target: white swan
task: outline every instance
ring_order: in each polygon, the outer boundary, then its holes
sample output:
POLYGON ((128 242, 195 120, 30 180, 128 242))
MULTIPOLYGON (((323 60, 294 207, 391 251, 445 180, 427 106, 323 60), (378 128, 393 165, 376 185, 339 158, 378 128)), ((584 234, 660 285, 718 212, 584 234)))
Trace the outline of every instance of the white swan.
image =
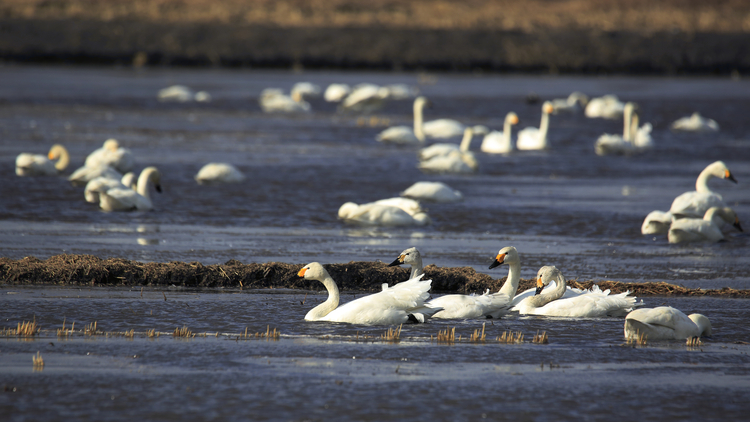
POLYGON ((419 91, 416 87, 413 87, 406 84, 391 84, 386 86, 388 90, 389 94, 389 99, 396 100, 405 100, 411 98, 413 98, 418 95, 419 91))
POLYGON ((553 110, 552 114, 567 113, 576 113, 586 106, 589 100, 585 94, 576 91, 572 93, 565 99, 555 99, 551 100, 553 110))
POLYGON ((88 182, 85 187, 84 192, 85 200, 90 203, 94 203, 98 204, 100 201, 100 193, 115 188, 130 189, 134 190, 138 187, 134 183, 135 175, 132 171, 123 176, 121 180, 119 180, 103 177, 98 177, 88 182))
POLYGON ((624 326, 624 336, 629 339, 638 338, 641 334, 645 335, 646 340, 679 340, 712 335, 712 327, 709 319, 703 315, 695 313, 688 316, 673 307, 663 306, 663 307, 638 309, 631 312, 626 316, 624 326))
POLYGON ((97 149, 88 155, 84 164, 85 167, 94 168, 108 166, 114 169, 120 173, 126 173, 132 171, 135 165, 135 159, 129 149, 120 146, 116 139, 110 138, 105 141, 102 147, 97 149))
POLYGON ((636 149, 632 137, 632 131, 633 127, 632 117, 635 107, 635 103, 629 102, 625 104, 623 114, 623 135, 615 134, 603 134, 595 141, 595 153, 600 156, 609 155, 620 155, 633 153, 636 149))
POLYGON ((457 151, 464 152, 469 152, 471 142, 473 138, 473 128, 465 128, 460 144, 448 143, 436 143, 420 150, 418 154, 419 161, 427 161, 439 156, 446 156, 452 152, 457 151))
POLYGON ((423 122, 423 110, 425 106, 429 105, 429 101, 424 97, 420 97, 415 98, 413 105, 413 128, 406 126, 399 126, 391 127, 383 131, 376 136, 377 142, 400 144, 408 144, 415 145, 424 143, 425 136, 422 130, 423 122))
MULTIPOLYGON (((464 137, 459 147, 456 149, 454 144, 439 144, 431 158, 421 161, 418 165, 419 169, 426 172, 449 173, 472 173, 477 171, 479 164, 474 154, 469 149, 470 144, 473 137, 473 128, 466 128, 464 132, 464 137), (445 155, 438 155, 441 151, 445 155)), ((431 155, 426 149, 419 153, 423 156, 431 155)))
POLYGON ((715 120, 703 117, 697 112, 694 112, 691 116, 678 119, 671 124, 670 128, 675 131, 700 132, 715 132, 719 131, 719 125, 715 120))
POLYGON ((669 212, 654 210, 647 215, 642 224, 641 231, 642 234, 656 234, 667 233, 673 220, 673 215, 669 212))
POLYGON ((193 92, 193 90, 186 86, 182 85, 175 85, 158 90, 157 97, 160 102, 188 102, 192 101, 203 102, 211 102, 211 97, 208 92, 204 91, 193 92))
POLYGON ((651 123, 646 123, 642 126, 639 126, 639 118, 640 114, 637 108, 631 118, 631 133, 633 144, 639 153, 654 147, 654 143, 651 134, 653 128, 651 123))
POLYGON ((698 242, 702 241, 709 242, 716 242, 725 239, 721 229, 724 222, 731 224, 741 232, 743 231, 738 218, 733 210, 727 207, 712 207, 707 211, 702 219, 696 218, 687 218, 675 219, 671 224, 668 234, 669 243, 675 243, 698 242))
POLYGON ((444 203, 461 201, 464 197, 460 191, 453 189, 441 182, 417 182, 401 193, 401 196, 410 197, 418 200, 444 203))
POLYGON ((466 126, 455 120, 451 119, 438 119, 423 123, 423 130, 426 136, 430 138, 441 139, 445 139, 462 136, 466 127, 466 126))
POLYGON ((204 165, 194 177, 198 184, 205 185, 212 184, 233 183, 237 183, 245 180, 245 175, 234 166, 227 163, 211 163, 204 165))
POLYGON ((308 82, 298 82, 293 85, 290 91, 290 95, 294 98, 298 96, 303 99, 312 98, 318 98, 321 94, 321 89, 318 85, 308 82))
POLYGON ((541 315, 563 317, 590 317, 623 316, 634 309, 637 305, 635 297, 628 296, 629 292, 614 295, 610 295, 608 290, 603 292, 596 286, 582 294, 573 297, 562 298, 566 291, 566 281, 561 272, 555 266, 544 266, 537 272, 537 287, 535 296, 528 297, 519 302, 513 309, 522 314, 541 315), (553 279, 556 283, 554 290, 547 289, 543 292, 544 287, 550 284, 553 279))
POLYGON ((149 186, 153 184, 157 192, 161 192, 160 179, 160 174, 157 168, 153 167, 148 167, 141 172, 138 179, 137 186, 137 191, 127 188, 114 188, 104 192, 100 192, 100 208, 106 211, 147 211, 153 208, 149 192, 149 186))
POLYGON ((421 213, 424 213, 420 203, 415 199, 400 197, 393 197, 391 198, 381 199, 374 202, 374 204, 397 207, 408 213, 409 215, 414 216, 421 213))
POLYGON ((601 97, 591 99, 585 107, 585 116, 589 118, 595 118, 618 119, 622 117, 624 110, 624 104, 614 95, 606 95, 601 97))
POLYGON ((70 161, 69 153, 65 147, 59 144, 55 144, 50 149, 47 156, 39 154, 22 153, 17 156, 15 163, 15 171, 17 176, 23 176, 56 175, 66 169, 70 161))
POLYGON ((259 104, 264 112, 269 113, 307 113, 311 111, 310 103, 305 102, 300 93, 296 93, 292 96, 284 95, 282 90, 275 88, 267 88, 262 91, 259 100, 259 104))
POLYGON ((513 146, 511 140, 512 125, 518 124, 519 120, 515 112, 510 112, 505 116, 503 132, 493 131, 484 136, 480 149, 483 152, 493 154, 506 154, 513 151, 513 146))
POLYGON ((347 111, 363 113, 370 113, 381 109, 389 97, 389 92, 388 88, 383 87, 373 84, 359 84, 353 88, 351 92, 342 102, 339 107, 339 111, 347 111))
POLYGON ((737 181, 733 176, 725 164, 721 161, 716 161, 705 168, 699 175, 696 181, 696 190, 683 193, 675 198, 670 208, 670 212, 677 218, 690 217, 702 218, 707 210, 712 207, 726 207, 725 203, 720 195, 710 190, 707 183, 713 177, 725 179, 737 183, 737 181))
POLYGON ((330 102, 339 102, 343 100, 351 91, 351 87, 347 84, 332 83, 328 86, 323 94, 325 101, 330 102))
POLYGON ((528 127, 518 132, 516 144, 516 148, 520 150, 537 150, 546 149, 548 146, 547 136, 549 125, 549 115, 553 110, 552 105, 549 101, 545 101, 542 106, 542 116, 539 128, 532 127, 528 127))
POLYGON ((329 295, 328 299, 308 312, 304 319, 308 321, 325 321, 375 325, 401 324, 409 322, 422 322, 440 310, 425 304, 431 284, 431 280, 423 280, 419 277, 388 287, 384 286, 383 291, 354 300, 339 307, 339 291, 335 282, 321 264, 314 262, 305 266, 299 271, 298 276, 311 280, 317 280, 323 283, 329 295))
MULTIPOLYGON (((469 295, 457 294, 443 295, 427 302, 428 306, 444 308, 432 316, 433 318, 444 319, 465 319, 484 318, 491 317, 507 310, 510 300, 507 294, 501 293, 489 294, 489 290, 481 295, 473 294, 469 295)), ((423 267, 421 255, 414 246, 403 251, 389 266, 395 266, 406 264, 411 266, 411 272, 410 279, 423 275, 423 267)))
POLYGON ((83 166, 74 171, 67 179, 75 186, 84 186, 91 180, 101 177, 116 180, 121 180, 123 176, 120 172, 106 165, 100 165, 102 166, 92 167, 83 166))
POLYGON ((352 202, 347 202, 340 207, 338 211, 338 217, 343 220, 364 225, 389 226, 423 226, 431 223, 429 216, 424 212, 411 215, 399 207, 370 203, 359 205, 352 202))

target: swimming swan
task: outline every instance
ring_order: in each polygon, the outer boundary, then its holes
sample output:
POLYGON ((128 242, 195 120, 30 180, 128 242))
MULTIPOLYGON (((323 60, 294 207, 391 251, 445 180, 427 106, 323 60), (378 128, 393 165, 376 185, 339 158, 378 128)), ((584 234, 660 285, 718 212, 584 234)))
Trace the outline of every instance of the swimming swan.
MULTIPOLYGON (((477 171, 479 164, 474 154, 468 150, 473 134, 473 128, 465 128, 464 135, 460 148, 443 148, 448 152, 443 155, 434 155, 430 158, 422 161, 417 165, 419 169, 426 172, 449 173, 472 173, 477 171)), ((456 147, 452 144, 439 144, 442 145, 450 145, 456 147)))
POLYGON ((724 222, 730 223, 741 232, 743 231, 738 218, 733 210, 728 207, 712 207, 707 211, 702 219, 694 218, 689 218, 675 219, 671 224, 668 234, 669 243, 680 243, 706 241, 707 242, 717 242, 725 238, 720 228, 724 222))
POLYGON ((725 179, 738 183, 725 164, 721 161, 716 161, 705 168, 699 175, 696 181, 696 190, 683 193, 675 198, 670 208, 670 212, 677 218, 692 217, 702 218, 707 210, 712 207, 726 207, 725 203, 720 195, 710 190, 707 183, 712 177, 725 179))
POLYGON ((673 122, 670 128, 674 131, 699 132, 715 132, 719 131, 719 125, 714 119, 702 117, 697 111, 690 116, 681 118, 673 122))
POLYGON ((17 156, 15 163, 15 171, 18 176, 56 175, 63 171, 69 165, 70 159, 69 154, 66 148, 59 144, 54 144, 51 148, 46 156, 40 154, 22 153, 17 156))
POLYGON ((383 131, 376 136, 377 142, 400 144, 409 144, 413 145, 425 143, 425 136, 422 129, 423 125, 423 110, 425 106, 429 106, 429 101, 424 97, 420 96, 415 99, 413 105, 413 128, 406 126, 399 126, 391 127, 383 131))
POLYGON ((209 163, 202 167, 194 177, 198 184, 203 185, 229 183, 237 183, 245 180, 244 174, 231 164, 225 163, 209 163))
POLYGON ((618 119, 623 116, 624 108, 624 104, 614 95, 606 95, 601 97, 591 99, 585 107, 585 116, 589 118, 595 118, 618 119))
POLYGON ((364 225, 385 226, 423 226, 431 223, 429 216, 423 212, 418 213, 413 216, 397 206, 383 205, 374 203, 370 203, 359 205, 352 202, 347 202, 340 207, 338 211, 338 217, 343 220, 364 225))
POLYGON ((305 266, 298 272, 298 276, 310 280, 317 280, 322 282, 329 294, 328 299, 308 312, 304 319, 308 321, 325 321, 375 325, 403 324, 409 322, 423 322, 441 309, 428 306, 424 303, 429 297, 429 290, 431 286, 431 280, 423 280, 419 277, 388 287, 384 286, 383 291, 354 300, 339 307, 339 291, 335 282, 320 263, 314 262, 305 266))
POLYGON ((541 315, 563 317, 590 317, 623 316, 634 309, 637 305, 635 297, 628 296, 629 292, 614 295, 610 295, 608 290, 603 292, 596 286, 584 293, 571 298, 562 298, 566 290, 566 281, 561 272, 554 266, 544 266, 537 272, 537 284, 536 295, 524 299, 512 308, 522 314, 541 315), (544 289, 553 280, 557 282, 554 290, 544 289))
POLYGON ((420 150, 418 154, 419 161, 427 161, 439 156, 446 156, 452 152, 457 151, 465 153, 469 152, 471 143, 473 136, 473 128, 466 128, 463 133, 463 137, 460 144, 448 143, 436 143, 420 150))
POLYGON ((609 155, 617 155, 630 154, 636 151, 632 136, 632 116, 636 105, 631 102, 625 103, 623 114, 623 133, 621 137, 619 134, 603 134, 595 141, 595 153, 600 156, 609 155))
POLYGON ((460 191, 453 189, 441 182, 423 182, 417 182, 401 193, 402 196, 413 198, 419 200, 443 203, 460 201, 464 198, 460 191))
POLYGON ((678 340, 712 335, 712 327, 709 319, 703 315, 695 313, 688 316, 673 307, 663 306, 662 307, 638 309, 631 312, 626 316, 624 327, 624 336, 629 339, 638 338, 641 334, 645 335, 647 340, 678 340))
POLYGON ((548 142, 547 137, 549 125, 549 116, 553 109, 552 104, 548 101, 544 101, 542 108, 542 116, 539 128, 532 127, 528 127, 518 132, 516 144, 516 148, 520 150, 537 150, 546 149, 548 146, 548 142))
POLYGON ((138 179, 136 191, 128 188, 114 188, 104 192, 100 192, 100 208, 105 211, 147 211, 153 208, 149 193, 149 186, 153 184, 157 192, 161 192, 160 179, 160 174, 157 168, 153 167, 148 167, 141 172, 138 179))
POLYGON ((493 131, 489 133, 484 137, 480 148, 482 152, 493 154, 506 154, 513 151, 513 147, 511 137, 512 125, 518 124, 519 120, 515 112, 510 112, 505 116, 503 132, 493 131))
POLYGON ((565 99, 554 99, 550 101, 553 106, 553 110, 552 114, 567 113, 577 113, 581 108, 586 106, 589 100, 585 94, 576 91, 572 93, 565 99))

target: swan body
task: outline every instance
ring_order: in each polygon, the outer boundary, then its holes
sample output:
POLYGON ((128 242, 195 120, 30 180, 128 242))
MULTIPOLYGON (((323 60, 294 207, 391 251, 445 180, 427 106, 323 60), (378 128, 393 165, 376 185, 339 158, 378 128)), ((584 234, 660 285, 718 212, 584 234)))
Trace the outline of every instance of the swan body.
POLYGON ((629 313, 625 318, 624 331, 625 338, 638 338, 641 334, 645 335, 647 340, 679 340, 712 335, 712 327, 709 319, 703 315, 695 313, 688 316, 673 307, 663 306, 662 307, 637 309, 629 313))
POLYGON ((668 232, 673 220, 673 215, 669 212, 654 210, 647 215, 642 224, 641 231, 642 234, 659 234, 668 232))
POLYGON ((582 107, 586 106, 589 99, 585 94, 576 91, 572 93, 565 99, 555 99, 551 101, 553 108, 552 114, 567 113, 576 113, 580 111, 582 107))
POLYGON ((453 151, 448 154, 443 156, 437 156, 427 161, 423 161, 418 164, 418 168, 424 172, 441 173, 467 174, 476 172, 478 168, 478 163, 472 154, 463 153, 459 151, 453 151))
POLYGON ((440 203, 461 201, 463 199, 463 195, 458 191, 453 189, 441 182, 417 182, 401 193, 402 196, 409 197, 419 200, 425 201, 440 202, 440 203))
POLYGON ((85 160, 84 167, 95 168, 104 166, 108 166, 121 173, 126 173, 133 170, 135 163, 134 157, 128 149, 121 147, 116 139, 109 139, 104 142, 103 146, 89 154, 85 160))
POLYGON ((595 153, 600 156, 609 155, 629 155, 636 151, 632 136, 632 117, 635 106, 631 101, 624 105, 623 118, 623 135, 611 134, 603 134, 595 141, 595 153))
POLYGON ((451 119, 438 119, 423 123, 423 131, 427 137, 439 139, 445 139, 462 136, 466 127, 466 126, 455 120, 451 119))
POLYGON ((133 186, 134 173, 130 172, 123 176, 121 180, 118 180, 105 177, 98 177, 88 182, 85 187, 84 192, 85 200, 90 203, 94 203, 98 204, 100 201, 100 193, 114 188, 129 189, 135 190, 137 186, 133 186))
MULTIPOLYGON (((454 294, 441 296, 428 302, 429 306, 441 308, 443 309, 435 314, 431 317, 441 319, 464 319, 485 318, 494 314, 497 314, 507 309, 510 301, 508 295, 501 293, 490 294, 488 290, 484 294, 480 295, 471 294, 471 295, 454 294)), ((414 246, 403 251, 389 266, 394 266, 406 264, 411 266, 411 270, 410 279, 423 275, 423 267, 421 255, 414 246)))
POLYGON ((74 171, 67 179, 74 185, 79 186, 85 186, 90 181, 99 177, 101 177, 116 180, 121 180, 123 176, 121 173, 111 167, 104 165, 92 167, 83 166, 74 171))
POLYGON ((231 164, 225 163, 209 163, 202 167, 194 177, 198 184, 211 184, 236 183, 245 180, 244 174, 231 164))
POLYGON ((205 91, 194 92, 189 88, 183 85, 175 85, 158 90, 157 97, 160 102, 188 102, 192 101, 203 102, 209 102, 211 98, 210 94, 205 91))
POLYGON ((585 108, 585 116, 589 118, 595 118, 618 119, 623 116, 624 108, 624 104, 614 95, 604 95, 606 96, 591 99, 587 104, 585 108))
POLYGON ((669 243, 703 242, 716 242, 725 238, 720 228, 724 222, 730 223, 741 232, 743 231, 738 218, 733 210, 727 207, 712 207, 707 211, 702 219, 694 218, 684 218, 673 220, 669 228, 668 237, 669 243))
POLYGON ((60 144, 56 144, 51 147, 47 156, 39 154, 22 153, 17 156, 15 163, 15 171, 17 176, 38 176, 57 175, 69 165, 70 159, 69 154, 66 148, 60 144))
POLYGON ((259 99, 259 103, 263 111, 267 113, 307 113, 311 111, 310 104, 303 99, 300 93, 296 93, 292 96, 285 95, 280 89, 273 88, 269 88, 262 91, 259 99))
POLYGON ((386 129, 376 136, 377 142, 400 144, 405 144, 416 145, 424 143, 425 137, 423 130, 423 108, 430 103, 425 97, 417 97, 413 104, 413 128, 406 126, 397 126, 386 129))
POLYGON ((639 113, 637 109, 633 113, 631 119, 631 136, 634 147, 640 152, 653 148, 654 144, 651 134, 653 127, 650 123, 646 123, 642 126, 639 126, 639 113))
POLYGON ((147 211, 153 208, 149 193, 149 186, 153 184, 157 192, 161 192, 160 179, 160 172, 154 167, 148 167, 141 172, 138 179, 136 192, 129 188, 116 188, 110 189, 105 192, 100 192, 100 208, 105 211, 147 211))
POLYGON ((335 83, 328 86, 323 94, 325 101, 330 102, 339 102, 343 100, 351 91, 351 87, 346 84, 341 84, 335 83))
POLYGON ((677 218, 692 217, 702 218, 707 210, 712 207, 726 207, 725 203, 720 195, 710 190, 707 183, 713 177, 725 179, 737 183, 737 181, 733 176, 725 164, 721 161, 716 161, 705 168, 699 175, 696 181, 696 190, 683 193, 675 198, 670 208, 670 212, 677 218))
POLYGON ((427 214, 423 212, 411 215, 399 207, 370 203, 359 205, 352 202, 347 202, 340 207, 338 211, 338 217, 343 220, 364 225, 387 226, 421 226, 430 224, 431 220, 427 214))
POLYGON ((389 89, 372 84, 362 84, 355 87, 347 97, 342 102, 339 107, 339 111, 348 111, 366 113, 370 113, 381 109, 389 96, 389 89))
POLYGON ((318 98, 321 94, 321 87, 315 84, 308 82, 299 82, 294 84, 290 92, 293 99, 297 96, 302 99, 313 98, 318 98))
POLYGON ((389 99, 396 100, 405 100, 410 98, 414 98, 419 92, 417 88, 404 84, 393 84, 385 86, 388 90, 389 96, 388 94, 389 99))
POLYGON ((515 112, 510 112, 505 116, 503 132, 495 131, 490 132, 484 136, 480 149, 483 152, 493 154, 506 154, 513 151, 513 147, 511 137, 512 125, 518 124, 519 120, 515 112))
POLYGON ((424 213, 424 211, 421 207, 420 203, 416 200, 408 198, 400 197, 393 197, 375 201, 374 204, 389 206, 393 206, 401 209, 409 214, 409 215, 414 216, 421 213, 424 213))
POLYGON ((439 156, 446 156, 455 151, 465 153, 469 151, 470 146, 473 136, 473 128, 465 128, 464 131, 462 140, 460 144, 446 143, 436 143, 420 150, 418 157, 420 161, 427 161, 439 156))
POLYGON ((608 290, 603 292, 597 286, 582 294, 568 298, 562 298, 566 290, 566 282, 561 272, 555 266, 544 266, 537 272, 537 295, 525 298, 512 309, 522 314, 540 315, 562 317, 577 317, 581 318, 588 317, 623 316, 638 306, 635 297, 630 297, 628 292, 615 295, 610 295, 608 290), (556 284, 553 290, 543 288, 555 280, 556 284))
POLYGON ((321 281, 329 293, 328 299, 308 312, 304 319, 308 321, 324 321, 374 325, 382 325, 401 324, 409 322, 424 322, 441 308, 430 307, 425 302, 429 297, 429 290, 431 286, 431 280, 422 280, 422 276, 397 284, 391 287, 384 286, 383 291, 354 300, 343 305, 339 306, 339 291, 335 282, 321 264, 314 262, 304 266, 297 275, 302 278, 321 281))
POLYGON ((518 132, 516 144, 516 148, 520 150, 537 150, 546 149, 548 146, 547 136, 549 125, 549 116, 553 109, 552 104, 548 101, 544 101, 542 108, 542 116, 539 128, 532 127, 528 127, 518 132))
POLYGON ((681 118, 673 122, 670 128, 675 131, 700 132, 715 132, 719 131, 719 125, 714 119, 702 117, 697 111, 690 116, 681 118))

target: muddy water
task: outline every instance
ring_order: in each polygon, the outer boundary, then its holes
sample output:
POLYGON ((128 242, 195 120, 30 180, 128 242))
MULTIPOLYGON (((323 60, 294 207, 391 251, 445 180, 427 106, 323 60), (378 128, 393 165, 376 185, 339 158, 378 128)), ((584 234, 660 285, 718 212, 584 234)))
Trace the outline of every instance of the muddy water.
MULTIPOLYGON (((544 99, 564 97, 576 89, 593 96, 610 93, 639 102, 644 120, 654 124, 655 150, 635 157, 596 157, 592 146, 599 134, 620 132, 621 123, 572 115, 552 116, 548 152, 517 152, 506 157, 477 153, 481 167, 476 176, 423 175, 416 168, 415 149, 379 145, 373 138, 383 127, 359 126, 356 116, 336 114, 334 105, 312 99, 313 114, 300 117, 262 115, 255 98, 266 87, 290 88, 295 81, 329 82, 419 83, 415 74, 254 72, 209 70, 58 68, 4 66, 0 72, 0 190, 0 255, 15 258, 32 255, 42 258, 65 252, 150 261, 251 262, 346 262, 354 260, 390 260, 406 246, 419 246, 427 264, 473 267, 486 273, 488 261, 503 245, 515 245, 521 253, 523 278, 530 278, 542 264, 555 264, 570 278, 631 281, 668 281, 689 287, 750 289, 747 235, 727 230, 728 242, 672 247, 663 236, 641 236, 641 219, 652 209, 668 209, 674 196, 693 188, 698 172, 711 162, 724 159, 740 184, 714 180, 710 183, 744 220, 750 213, 750 128, 745 115, 750 105, 750 83, 743 80, 439 75, 418 88, 435 103, 427 118, 450 117, 499 129, 506 111, 515 110, 523 127, 539 124, 540 104, 528 105, 523 98, 532 91, 544 99), (84 201, 82 191, 61 178, 17 178, 11 165, 19 152, 45 153, 52 143, 64 143, 72 153, 72 169, 108 137, 115 137, 134 152, 140 168, 155 164, 162 172, 164 193, 153 198, 157 209, 146 213, 104 213, 84 201), (426 205, 435 224, 417 229, 361 228, 337 221, 335 212, 344 201, 365 202, 393 196, 418 180, 440 180, 465 193, 464 203, 426 205), (249 177, 243 185, 198 187, 191 177, 209 161, 233 162, 249 177), (210 92, 215 100, 208 104, 167 104, 156 101, 156 90, 177 82, 210 92), (723 130, 717 134, 689 135, 669 132, 668 123, 695 110, 718 121, 723 130)), ((669 420, 733 418, 749 410, 739 394, 747 387, 747 347, 735 341, 748 341, 746 300, 645 298, 648 307, 666 304, 710 316, 717 334, 702 351, 688 350, 681 344, 665 344, 636 349, 622 347, 622 320, 576 321, 510 317, 494 324, 490 336, 504 329, 521 330, 529 337, 539 329, 550 332, 551 345, 434 345, 428 338, 449 325, 467 337, 479 322, 439 322, 405 328, 400 345, 349 341, 359 332, 378 336, 386 329, 300 322, 316 297, 293 291, 288 294, 180 292, 152 292, 147 300, 130 291, 81 291, 40 289, 20 290, 4 285, 0 316, 5 327, 36 317, 46 331, 34 342, 0 339, 1 383, 18 391, 0 395, 3 409, 16 421, 70 417, 109 420, 140 417, 194 419, 245 417, 287 420, 322 419, 332 414, 370 421, 389 417, 451 419, 602 419, 616 412, 669 420), (228 336, 189 340, 108 338, 57 340, 53 330, 66 318, 84 324, 97 320, 108 330, 170 330, 186 324, 193 330, 228 333, 277 327, 285 334, 278 342, 234 341, 228 336), (29 354, 41 349, 47 363, 43 373, 32 373, 29 354), (541 361, 562 366, 541 371, 541 361)), ((410 124, 410 101, 396 101, 377 115, 393 124, 410 124)))

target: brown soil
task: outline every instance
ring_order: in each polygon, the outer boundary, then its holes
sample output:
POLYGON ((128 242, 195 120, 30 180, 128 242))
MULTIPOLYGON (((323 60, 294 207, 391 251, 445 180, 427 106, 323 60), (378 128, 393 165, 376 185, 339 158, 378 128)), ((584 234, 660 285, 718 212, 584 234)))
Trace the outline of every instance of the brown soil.
MULTIPOLYGON (((282 288, 312 290, 323 290, 319 282, 300 279, 296 275, 303 265, 282 263, 246 264, 231 260, 224 264, 205 266, 198 262, 144 263, 115 258, 103 259, 89 255, 66 255, 55 255, 44 261, 30 256, 19 260, 0 258, 0 279, 3 283, 15 285, 38 285, 140 286, 223 287, 253 289, 282 288)), ((394 284, 408 278, 409 270, 399 267, 390 267, 378 262, 352 262, 345 264, 328 264, 326 268, 342 290, 380 291, 382 283, 394 284)), ((430 264, 425 268, 426 278, 432 279, 433 291, 463 293, 482 292, 486 289, 497 292, 506 278, 495 279, 486 274, 478 273, 473 268, 440 268, 430 264)), ((735 290, 728 287, 716 290, 690 289, 664 282, 646 283, 626 283, 615 281, 603 281, 596 284, 602 289, 609 289, 614 293, 629 291, 638 296, 670 295, 699 296, 750 297, 750 290, 735 290)), ((571 280, 567 283, 573 287, 587 289, 594 285, 592 281, 580 282, 571 280)), ((533 287, 535 280, 521 280, 519 291, 533 287)))

